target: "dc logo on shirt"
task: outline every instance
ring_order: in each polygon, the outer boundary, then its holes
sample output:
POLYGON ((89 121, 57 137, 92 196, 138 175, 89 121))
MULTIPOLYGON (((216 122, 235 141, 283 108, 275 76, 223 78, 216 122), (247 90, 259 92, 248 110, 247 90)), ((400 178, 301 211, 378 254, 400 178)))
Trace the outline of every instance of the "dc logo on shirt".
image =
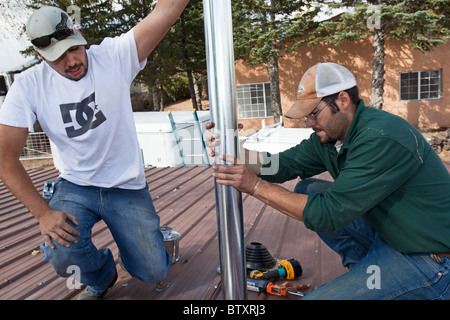
POLYGON ((80 136, 87 132, 89 129, 93 129, 97 127, 107 119, 100 110, 96 110, 98 106, 95 103, 95 91, 90 96, 77 103, 61 104, 60 106, 63 122, 66 124, 72 124, 72 126, 66 127, 66 132, 69 138, 72 138, 80 136), (72 114, 74 114, 76 118, 72 119, 72 114), (71 112, 71 111, 75 110, 75 113, 71 112))

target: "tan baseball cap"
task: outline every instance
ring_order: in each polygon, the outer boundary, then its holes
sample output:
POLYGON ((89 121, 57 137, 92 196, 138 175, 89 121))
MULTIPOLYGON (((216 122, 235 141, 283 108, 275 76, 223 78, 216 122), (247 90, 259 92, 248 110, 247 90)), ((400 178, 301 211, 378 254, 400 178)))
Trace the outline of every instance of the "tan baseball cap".
POLYGON ((65 53, 69 48, 80 45, 86 45, 87 43, 79 31, 74 27, 73 23, 68 14, 59 8, 48 6, 44 6, 34 12, 29 18, 26 25, 26 31, 36 51, 42 55, 47 61, 55 61, 65 53))
POLYGON ((297 99, 288 111, 286 112, 285 117, 295 119, 300 119, 305 117, 311 113, 316 107, 323 97, 337 93, 341 91, 349 89, 356 86, 356 80, 352 73, 347 68, 335 63, 318 63, 306 71, 302 77, 299 84, 297 94, 297 99))

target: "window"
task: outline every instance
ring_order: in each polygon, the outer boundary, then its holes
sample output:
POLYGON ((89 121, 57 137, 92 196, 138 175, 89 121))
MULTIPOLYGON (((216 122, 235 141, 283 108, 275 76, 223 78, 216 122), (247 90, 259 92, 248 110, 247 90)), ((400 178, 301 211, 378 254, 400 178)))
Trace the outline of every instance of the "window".
POLYGON ((249 84, 237 85, 236 91, 237 93, 238 115, 239 119, 262 118, 269 117, 273 115, 271 108, 271 96, 270 83, 259 83, 257 84, 249 84))
POLYGON ((416 100, 437 99, 441 98, 441 70, 432 70, 428 71, 422 71, 414 72, 400 73, 400 100, 416 100))
POLYGON ((0 76, 0 96, 5 96, 7 93, 7 88, 5 78, 4 76, 0 76))

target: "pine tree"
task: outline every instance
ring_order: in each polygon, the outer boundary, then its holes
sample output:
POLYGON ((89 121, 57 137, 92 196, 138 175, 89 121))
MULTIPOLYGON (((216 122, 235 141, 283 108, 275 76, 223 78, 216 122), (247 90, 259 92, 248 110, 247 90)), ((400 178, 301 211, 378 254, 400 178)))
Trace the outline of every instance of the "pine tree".
POLYGON ((181 15, 174 28, 179 35, 179 41, 176 42, 181 52, 181 59, 178 60, 180 70, 186 72, 188 80, 193 106, 194 109, 202 110, 200 91, 197 90, 201 75, 206 69, 206 58, 205 37, 203 11, 203 4, 202 0, 191 0, 181 15))
MULTIPOLYGON (((166 57, 162 51, 172 52, 168 49, 169 45, 165 41, 165 37, 159 44, 148 57, 146 65, 143 70, 140 71, 135 80, 146 85, 150 90, 152 95, 154 110, 162 110, 164 97, 163 90, 164 83, 166 79, 161 76, 168 75, 168 70, 166 73, 167 61, 166 57)), ((114 12, 114 19, 119 27, 117 29, 118 34, 126 32, 132 28, 149 14, 154 8, 157 2, 153 0, 122 0, 118 2, 120 8, 114 12)))
POLYGON ((284 51, 296 45, 295 39, 304 34, 313 24, 313 17, 319 12, 318 8, 310 6, 313 1, 293 0, 233 0, 233 14, 235 57, 237 59, 243 59, 250 65, 266 63, 271 86, 272 110, 275 122, 279 122, 281 114, 281 103, 279 81, 278 61, 284 51))
POLYGON ((342 14, 338 18, 323 22, 311 35, 310 44, 314 44, 323 41, 337 45, 347 40, 363 39, 369 36, 373 37, 373 53, 372 92, 372 106, 382 109, 383 102, 385 65, 384 66, 385 48, 386 39, 406 40, 412 48, 425 52, 431 50, 436 46, 444 43, 449 39, 450 13, 449 0, 429 0, 411 1, 391 0, 387 1, 373 0, 362 1, 344 0, 343 1, 329 3, 330 7, 338 8, 345 7, 352 7, 349 13, 342 14))
MULTIPOLYGON (((146 84, 152 90, 154 107, 158 110, 163 110, 164 98, 166 94, 165 85, 172 82, 182 74, 186 75, 189 84, 193 105, 195 109, 201 109, 200 98, 196 98, 196 90, 195 90, 197 74, 202 73, 206 68, 206 57, 204 39, 204 26, 202 10, 202 0, 191 0, 183 12, 181 16, 161 41, 148 58, 146 67, 141 71, 137 77, 138 81, 146 84)), ((125 1, 121 1, 122 9, 114 13, 122 32, 136 24, 150 13, 156 4, 156 0, 137 0, 125 1)))

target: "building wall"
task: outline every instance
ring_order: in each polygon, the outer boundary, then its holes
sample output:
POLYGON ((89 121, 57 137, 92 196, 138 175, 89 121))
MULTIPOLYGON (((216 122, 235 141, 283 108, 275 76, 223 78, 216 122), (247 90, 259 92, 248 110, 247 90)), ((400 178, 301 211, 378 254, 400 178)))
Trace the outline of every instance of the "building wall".
MULTIPOLYGON (((432 130, 444 127, 450 127, 450 66, 448 60, 450 48, 450 42, 437 47, 432 51, 425 54, 410 48, 407 43, 396 41, 386 41, 384 101, 383 109, 404 118, 420 130, 432 130), (406 72, 431 70, 442 69, 441 99, 434 100, 401 101, 399 94, 399 72, 406 72)), ((335 62, 345 66, 355 75, 360 91, 360 96, 367 106, 371 104, 372 57, 373 51, 371 38, 354 42, 345 42, 339 46, 329 45, 303 46, 291 53, 286 54, 279 60, 282 113, 287 112, 295 99, 299 81, 304 72, 312 66, 320 62, 335 62)), ((258 66, 248 66, 242 61, 236 61, 236 84, 243 84, 269 82, 267 69, 264 65, 258 66)), ((245 128, 260 128, 261 119, 245 120, 238 121, 244 124, 245 128)), ((266 124, 273 124, 273 118, 267 118, 266 124)), ((304 121, 298 121, 294 126, 303 126, 304 121)))

